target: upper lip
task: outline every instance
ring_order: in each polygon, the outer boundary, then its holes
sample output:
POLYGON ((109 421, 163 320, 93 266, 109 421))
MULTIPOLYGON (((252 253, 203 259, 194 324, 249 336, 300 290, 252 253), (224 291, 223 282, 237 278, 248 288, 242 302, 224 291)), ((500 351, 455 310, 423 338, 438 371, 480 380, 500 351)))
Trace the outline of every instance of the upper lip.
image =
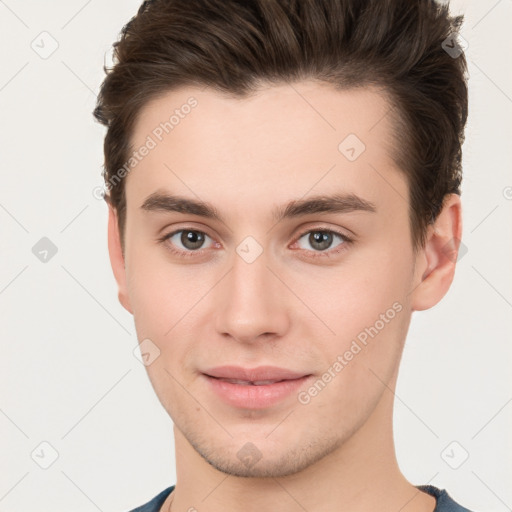
POLYGON ((262 366, 254 368, 245 368, 237 366, 220 366, 205 370, 203 373, 209 376, 218 378, 233 379, 250 382, 263 381, 274 381, 298 379, 307 375, 307 373, 299 372, 273 366, 262 366))

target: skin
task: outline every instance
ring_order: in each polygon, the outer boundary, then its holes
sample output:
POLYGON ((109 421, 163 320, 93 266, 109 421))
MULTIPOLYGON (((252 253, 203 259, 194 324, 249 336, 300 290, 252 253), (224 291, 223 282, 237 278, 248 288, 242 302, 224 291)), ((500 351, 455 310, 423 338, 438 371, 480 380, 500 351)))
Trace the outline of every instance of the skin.
POLYGON ((461 207, 458 195, 448 195, 436 223, 430 226, 425 247, 414 253, 408 215, 407 182, 390 157, 386 142, 392 142, 387 100, 375 89, 339 91, 313 80, 263 88, 247 99, 232 99, 208 89, 180 88, 149 103, 141 112, 133 133, 133 148, 139 148, 153 130, 192 95, 199 103, 126 177, 127 216, 123 256, 115 209, 109 208, 109 253, 121 304, 133 315, 139 342, 149 337, 161 353, 146 369, 157 396, 174 422, 177 480, 175 490, 160 509, 177 511, 197 509, 203 512, 272 510, 276 512, 349 510, 422 511, 434 511, 436 498, 418 490, 401 474, 395 455, 392 427, 393 400, 400 359, 412 312, 431 308, 446 294, 454 276, 456 258, 445 256, 446 243, 461 238, 461 207), (229 406, 213 394, 202 378, 199 370, 226 364, 254 367, 269 364, 321 376, 366 328, 373 325, 396 302, 403 308, 307 405, 299 402, 295 393, 274 406, 259 411, 229 406), (376 205, 376 212, 317 213, 275 222, 271 216, 272 209, 298 199, 337 192, 354 194, 376 205), (158 190, 213 203, 225 222, 177 212, 148 212, 140 208, 146 197, 158 190), (164 243, 157 239, 179 229, 193 229, 207 234, 200 249, 180 243, 180 233, 164 243), (363 141, 367 149, 352 163, 337 148, 350 132, 363 141), (317 229, 340 231, 355 240, 350 244, 335 236, 323 252, 308 235, 317 229), (264 252, 249 264, 235 250, 248 235, 257 240, 264 252), (236 454, 248 441, 254 444, 262 458, 251 466, 245 465, 236 454), (196 254, 186 257, 170 252, 173 248, 196 254), (313 257, 329 250, 332 257, 313 257))

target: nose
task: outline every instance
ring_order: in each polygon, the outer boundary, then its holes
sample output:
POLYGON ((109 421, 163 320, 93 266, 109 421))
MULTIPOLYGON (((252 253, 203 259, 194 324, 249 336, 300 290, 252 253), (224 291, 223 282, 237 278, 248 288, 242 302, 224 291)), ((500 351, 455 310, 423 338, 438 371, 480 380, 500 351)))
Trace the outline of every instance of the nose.
POLYGON ((224 336, 230 336, 241 343, 252 343, 282 336, 289 327, 290 320, 289 307, 293 307, 291 293, 279 277, 265 251, 253 261, 235 252, 232 259, 232 267, 230 271, 217 289, 216 304, 216 324, 217 332, 224 336))

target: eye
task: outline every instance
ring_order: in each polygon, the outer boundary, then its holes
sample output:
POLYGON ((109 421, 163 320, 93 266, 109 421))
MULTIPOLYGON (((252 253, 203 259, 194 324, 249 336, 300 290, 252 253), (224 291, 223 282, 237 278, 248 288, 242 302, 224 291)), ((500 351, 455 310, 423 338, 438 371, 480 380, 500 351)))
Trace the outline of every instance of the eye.
POLYGON ((161 242, 168 243, 172 252, 173 252, 187 256, 192 254, 186 254, 188 253, 193 253, 202 252, 198 250, 203 248, 206 238, 211 239, 207 234, 201 231, 190 229, 181 229, 166 235, 160 239, 161 242), (174 248, 178 246, 178 249, 174 248))
POLYGON ((344 234, 335 231, 323 229, 313 229, 302 234, 299 238, 296 243, 299 244, 299 248, 306 250, 312 250, 307 247, 307 245, 313 248, 313 251, 320 254, 314 254, 314 257, 321 256, 329 256, 334 253, 338 253, 345 249, 347 245, 349 245, 352 240, 344 234), (336 238, 341 241, 333 247, 336 248, 328 251, 328 249, 332 247, 333 243, 336 238), (306 242, 301 243, 302 239, 306 242))

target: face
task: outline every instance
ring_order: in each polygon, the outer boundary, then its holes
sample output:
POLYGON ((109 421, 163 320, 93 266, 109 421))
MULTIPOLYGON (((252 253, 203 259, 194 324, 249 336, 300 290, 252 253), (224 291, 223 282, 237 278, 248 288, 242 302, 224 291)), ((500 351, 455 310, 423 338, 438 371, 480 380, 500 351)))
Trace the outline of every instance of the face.
MULTIPOLYGON (((271 86, 246 99, 227 98, 215 92, 193 88, 176 90, 148 104, 138 119, 132 140, 133 148, 150 147, 126 177, 127 208, 124 264, 114 264, 121 302, 133 315, 139 341, 148 344, 151 361, 146 368, 155 392, 181 435, 210 465, 226 473, 242 476, 284 476, 301 470, 343 446, 373 415, 397 369, 414 304, 411 292, 421 281, 409 227, 407 182, 389 157, 390 132, 387 101, 375 89, 337 91, 324 84, 301 82, 293 85, 271 86), (206 376, 214 374, 229 379, 282 382, 255 385, 206 376), (243 369, 260 369, 269 365, 291 373, 287 374, 273 370, 244 374, 243 369), (177 108, 173 127, 162 125, 177 108), (206 203, 211 209, 196 206, 191 211, 191 202, 206 203), (238 367, 233 374, 219 367, 238 367)), ((113 234, 110 242, 119 248, 113 234)))

